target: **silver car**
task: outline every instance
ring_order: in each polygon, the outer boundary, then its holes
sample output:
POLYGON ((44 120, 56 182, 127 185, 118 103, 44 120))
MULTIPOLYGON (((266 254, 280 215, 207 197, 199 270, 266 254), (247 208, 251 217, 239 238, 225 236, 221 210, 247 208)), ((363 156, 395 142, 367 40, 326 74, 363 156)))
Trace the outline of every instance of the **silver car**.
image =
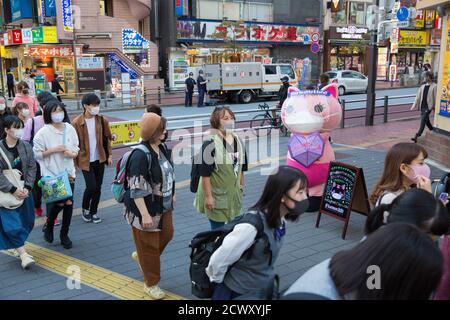
POLYGON ((347 93, 356 92, 366 92, 368 85, 368 78, 364 75, 358 72, 350 70, 340 70, 338 71, 332 71, 326 72, 330 78, 330 82, 337 84, 339 89, 339 95, 343 95, 347 93))

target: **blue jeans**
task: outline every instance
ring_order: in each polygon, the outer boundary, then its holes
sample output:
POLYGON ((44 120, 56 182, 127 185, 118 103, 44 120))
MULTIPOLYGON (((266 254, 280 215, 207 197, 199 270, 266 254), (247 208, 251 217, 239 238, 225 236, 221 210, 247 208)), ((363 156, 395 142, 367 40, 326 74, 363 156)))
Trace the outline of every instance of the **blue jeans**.
POLYGON ((225 222, 220 222, 214 221, 210 219, 209 220, 211 226, 211 230, 214 230, 219 228, 225 225, 225 222))

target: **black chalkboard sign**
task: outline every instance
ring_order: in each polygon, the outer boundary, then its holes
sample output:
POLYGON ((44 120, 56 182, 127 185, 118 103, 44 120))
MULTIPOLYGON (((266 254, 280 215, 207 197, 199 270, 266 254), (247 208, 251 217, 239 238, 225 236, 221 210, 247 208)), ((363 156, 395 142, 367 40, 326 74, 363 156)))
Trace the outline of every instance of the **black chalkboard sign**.
POLYGON ((370 209, 367 190, 364 177, 363 169, 343 163, 337 162, 331 162, 322 200, 317 219, 316 227, 319 227, 321 215, 325 214, 345 222, 342 238, 345 239, 347 229, 351 211, 354 211, 366 215, 369 213, 370 209))

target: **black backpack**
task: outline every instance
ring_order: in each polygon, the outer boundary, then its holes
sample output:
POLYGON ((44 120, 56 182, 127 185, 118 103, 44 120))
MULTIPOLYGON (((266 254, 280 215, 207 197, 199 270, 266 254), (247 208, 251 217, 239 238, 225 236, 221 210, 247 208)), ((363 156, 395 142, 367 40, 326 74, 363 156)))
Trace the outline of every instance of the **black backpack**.
MULTIPOLYGON (((231 232, 237 224, 244 223, 251 223, 257 230, 257 234, 251 247, 245 251, 240 259, 244 258, 250 259, 255 245, 258 240, 265 237, 267 245, 265 251, 270 254, 269 266, 272 264, 272 253, 270 249, 270 244, 265 233, 262 218, 260 214, 253 211, 237 217, 222 227, 214 230, 199 233, 193 237, 190 243, 191 252, 190 257, 191 262, 189 270, 190 274, 192 294, 199 298, 211 298, 215 288, 215 284, 211 283, 205 269, 207 268, 212 255, 221 245, 225 236, 231 232)), ((229 267, 227 272, 235 265, 229 267)))
POLYGON ((200 167, 202 163, 204 150, 212 143, 214 143, 213 139, 208 141, 207 140, 206 145, 204 144, 199 152, 192 157, 191 171, 190 176, 191 177, 190 182, 190 191, 193 193, 197 193, 200 179, 200 167))

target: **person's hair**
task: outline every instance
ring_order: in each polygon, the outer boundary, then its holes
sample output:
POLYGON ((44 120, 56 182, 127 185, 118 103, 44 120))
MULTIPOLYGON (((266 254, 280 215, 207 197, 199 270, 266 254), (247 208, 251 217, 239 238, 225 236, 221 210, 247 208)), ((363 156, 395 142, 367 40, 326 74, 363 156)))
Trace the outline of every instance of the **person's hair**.
POLYGON ((432 72, 431 71, 427 71, 425 75, 426 79, 428 80, 428 79, 432 81, 434 80, 434 76, 432 72))
POLYGON ((11 69, 9 68, 7 68, 7 72, 11 72, 11 69))
POLYGON ((29 78, 30 77, 31 78, 35 78, 37 76, 34 74, 30 74, 29 78))
POLYGON ((167 122, 167 120, 163 117, 161 117, 161 120, 157 128, 153 134, 148 140, 147 142, 150 144, 158 142, 160 137, 162 136, 166 128, 167 122))
POLYGON ((29 93, 29 89, 30 89, 28 85, 25 81, 22 81, 17 84, 17 90, 23 94, 26 95, 30 94, 29 93))
POLYGON ((13 106, 12 111, 12 113, 13 115, 18 117, 20 112, 20 110, 25 109, 23 108, 27 109, 29 108, 28 104, 23 102, 18 102, 17 104, 13 106))
POLYGON ((379 197, 384 191, 393 192, 399 191, 403 188, 402 179, 402 173, 400 169, 401 164, 406 164, 408 165, 422 153, 425 158, 429 157, 427 151, 420 145, 413 143, 398 143, 391 148, 388 152, 385 159, 383 172, 380 179, 378 181, 370 198, 371 203, 375 205, 379 197))
POLYGON ((146 107, 146 112, 150 113, 154 113, 160 116, 161 118, 162 114, 162 110, 160 106, 155 104, 151 104, 146 107))
POLYGON ((24 127, 24 124, 22 120, 16 116, 14 115, 7 115, 3 120, 3 125, 4 129, 9 129, 14 128, 19 129, 24 127))
POLYGON ((58 101, 56 97, 53 96, 50 92, 44 91, 45 92, 41 92, 37 95, 37 99, 41 108, 43 108, 48 102, 53 101, 58 101))
POLYGON ((85 110, 85 105, 93 105, 97 106, 100 105, 101 101, 100 99, 96 94, 92 93, 87 93, 89 94, 85 94, 82 99, 82 105, 85 110))
POLYGON ((437 200, 431 193, 422 189, 414 188, 403 193, 399 196, 390 204, 382 204, 373 209, 368 215, 365 226, 365 235, 372 233, 384 225, 389 223, 402 222, 412 224, 423 230, 424 232, 439 236, 446 234, 450 226, 450 216, 447 210, 444 206, 441 201, 437 200), (385 224, 385 213, 387 217, 385 224))
POLYGON ((431 238, 415 226, 404 223, 392 223, 378 230, 351 249, 339 252, 332 257, 329 265, 330 275, 341 298, 349 294, 351 299, 362 300, 427 300, 439 284, 443 271, 443 260, 441 252, 431 238), (368 286, 368 278, 373 271, 370 266, 376 266, 375 273, 378 269, 381 284, 381 288, 372 288, 368 286))
POLYGON ((55 73, 54 76, 54 78, 57 78, 59 75, 55 73))
POLYGON ((43 109, 43 115, 44 123, 47 124, 52 124, 53 122, 51 115, 58 107, 60 107, 64 113, 64 118, 63 122, 65 122, 70 123, 70 119, 68 115, 67 111, 65 107, 62 103, 57 100, 56 101, 52 100, 47 103, 43 109))
POLYGON ((216 107, 212 113, 211 112, 210 121, 211 128, 219 130, 220 128, 220 121, 223 116, 224 116, 227 111, 234 120, 236 119, 235 115, 231 109, 229 107, 225 106, 220 106, 222 107, 216 107))
POLYGON ((330 79, 329 75, 325 73, 322 73, 320 76, 320 82, 323 83, 328 83, 330 79))
POLYGON ((262 194, 260 198, 252 208, 252 210, 259 210, 265 213, 268 225, 272 228, 276 228, 281 225, 280 206, 282 203, 283 196, 287 194, 289 190, 293 188, 300 180, 300 185, 299 190, 308 188, 308 180, 305 174, 301 171, 295 168, 288 166, 280 166, 274 174, 270 175, 266 183, 262 194))

